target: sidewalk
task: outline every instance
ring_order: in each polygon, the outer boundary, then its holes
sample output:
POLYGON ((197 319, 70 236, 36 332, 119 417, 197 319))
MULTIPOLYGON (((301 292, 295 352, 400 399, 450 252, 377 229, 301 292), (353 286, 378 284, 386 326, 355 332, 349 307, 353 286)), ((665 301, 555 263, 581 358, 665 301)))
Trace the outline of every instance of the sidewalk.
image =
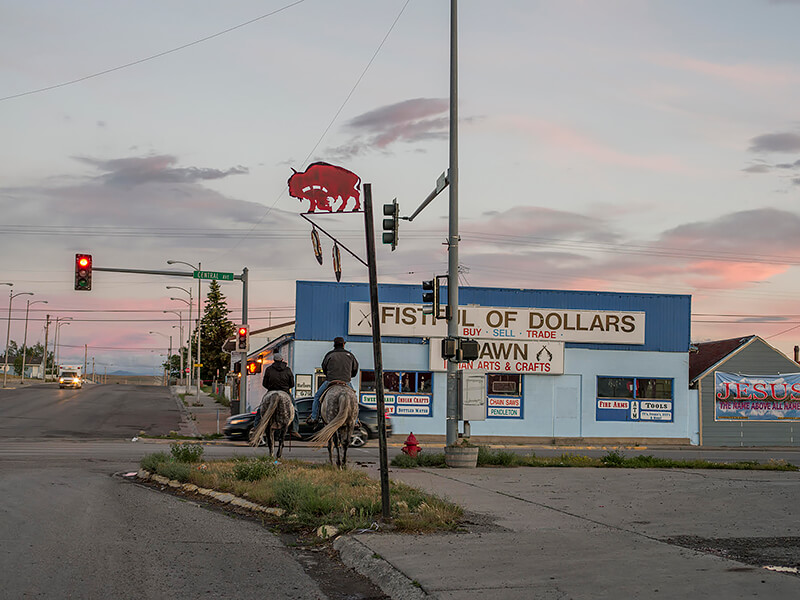
POLYGON ((181 410, 182 417, 180 426, 179 435, 198 437, 222 432, 226 419, 230 416, 230 408, 217 403, 212 397, 201 390, 198 398, 194 387, 188 389, 183 386, 171 386, 170 390, 181 410), (181 400, 180 394, 186 393, 185 402, 181 400))
MULTIPOLYGON (((341 537, 335 544, 345 562, 376 581, 387 581, 385 591, 394 598, 435 598, 445 600, 513 600, 571 598, 702 598, 726 600, 742 598, 800 598, 800 575, 777 572, 725 558, 723 550, 715 554, 674 545, 674 537, 698 536, 697 548, 727 540, 743 547, 761 548, 762 556, 773 555, 774 564, 800 566, 800 527, 796 500, 800 495, 800 472, 540 468, 479 468, 475 469, 391 469, 390 477, 460 503, 466 510, 465 532, 423 536, 369 533, 341 537)), ((371 466, 371 474, 377 478, 377 467, 371 466)))

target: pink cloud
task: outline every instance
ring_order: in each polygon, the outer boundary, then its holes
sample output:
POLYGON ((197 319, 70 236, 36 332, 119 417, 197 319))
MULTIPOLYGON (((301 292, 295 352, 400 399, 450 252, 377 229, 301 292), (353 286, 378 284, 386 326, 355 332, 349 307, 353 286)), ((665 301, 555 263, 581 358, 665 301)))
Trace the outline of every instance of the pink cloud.
POLYGON ((520 115, 511 115, 497 119, 501 125, 515 132, 522 132, 548 145, 550 150, 556 149, 569 153, 583 156, 599 163, 658 172, 687 173, 692 170, 678 158, 670 155, 644 155, 622 152, 587 135, 574 129, 545 120, 535 119, 520 115))
POLYGON ((690 57, 672 54, 665 54, 655 57, 654 61, 660 65, 725 80, 740 86, 751 88, 755 86, 770 86, 790 84, 800 82, 800 78, 794 69, 777 66, 750 64, 744 63, 729 65, 711 62, 690 57))

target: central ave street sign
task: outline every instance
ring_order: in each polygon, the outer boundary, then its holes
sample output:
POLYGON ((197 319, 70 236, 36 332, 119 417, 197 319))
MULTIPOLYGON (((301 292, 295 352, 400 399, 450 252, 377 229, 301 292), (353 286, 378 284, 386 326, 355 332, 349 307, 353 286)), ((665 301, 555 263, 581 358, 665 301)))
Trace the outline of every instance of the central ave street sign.
POLYGON ((193 278, 198 279, 210 280, 227 281, 234 281, 234 274, 226 272, 200 271, 195 270, 193 273, 193 278))

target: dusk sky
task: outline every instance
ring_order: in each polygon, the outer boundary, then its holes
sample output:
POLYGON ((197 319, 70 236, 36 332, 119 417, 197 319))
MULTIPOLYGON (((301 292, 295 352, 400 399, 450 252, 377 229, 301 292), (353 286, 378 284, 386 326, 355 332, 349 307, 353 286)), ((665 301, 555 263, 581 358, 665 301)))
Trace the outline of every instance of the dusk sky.
MULTIPOLYGON (((61 362, 83 362, 85 343, 99 370, 156 373, 171 334, 178 345, 177 316, 161 311, 186 309, 166 285, 198 288, 195 279, 95 272, 92 292, 73 291, 74 253, 91 253, 98 267, 168 270, 167 259, 201 263, 204 270, 251 272, 250 319, 253 330, 293 319, 295 279, 333 281, 329 241, 323 238, 324 266, 315 262, 302 202, 288 195, 287 178, 316 160, 342 165, 372 184, 375 209, 397 197, 403 216, 414 212, 448 164, 449 0, 274 0, 219 2, 0 0, 0 282, 13 282, 13 293, 34 292, 14 299, 10 339, 22 342, 26 300, 48 300, 30 307, 28 342, 44 341, 44 315, 74 318, 61 332, 61 362)), ((800 67, 800 0, 462 0, 459 5, 460 282, 473 286, 692 294, 692 342, 757 334, 788 355, 800 340, 800 67)), ((402 221, 397 251, 378 244, 380 282, 414 284, 446 272, 447 192, 411 223, 402 221)), ((364 257, 363 216, 319 216, 319 223, 364 257)), ((343 281, 367 281, 367 269, 343 252, 343 281)), ((241 283, 222 283, 234 322, 240 321, 241 283)), ((9 287, 0 285, 0 324, 5 330, 9 287)))

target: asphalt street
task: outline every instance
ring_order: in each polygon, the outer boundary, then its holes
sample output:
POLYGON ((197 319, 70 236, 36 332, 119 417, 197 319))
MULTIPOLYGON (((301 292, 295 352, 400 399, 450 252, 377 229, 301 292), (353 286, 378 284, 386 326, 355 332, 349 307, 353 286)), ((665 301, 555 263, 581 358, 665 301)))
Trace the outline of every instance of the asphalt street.
MULTIPOLYGON (((673 469, 481 468, 391 470, 390 477, 459 503, 468 511, 460 532, 421 536, 369 533, 344 536, 335 542, 345 563, 361 571, 394 598, 430 598, 467 600, 541 598, 679 598, 698 596, 715 599, 800 597, 800 472, 673 469)), ((0 493, 0 524, 2 584, 15 597, 193 597, 358 598, 381 597, 364 579, 342 579, 330 590, 308 556, 299 556, 258 522, 199 508, 203 505, 126 482, 119 474, 136 468, 143 454, 166 449, 167 440, 136 439, 141 423, 158 421, 154 416, 127 418, 123 427, 113 414, 97 421, 114 432, 90 437, 85 410, 76 411, 77 420, 70 423, 62 406, 81 402, 79 396, 52 394, 53 421, 42 399, 0 391, 0 493), (31 402, 37 413, 26 420, 18 403, 31 402), (27 436, 27 430, 52 432, 46 436, 27 436), (52 431, 85 432, 58 435, 52 431)), ((799 460, 795 449, 629 448, 622 451, 684 458, 697 455, 715 460, 799 460)), ((236 443, 217 441, 204 445, 208 458, 265 452, 236 443)), ((373 443, 352 453, 352 464, 377 477, 377 448, 373 443)), ((133 402, 130 407, 153 405, 171 413, 175 400, 157 389, 132 392, 162 399, 133 402)), ((328 454, 294 443, 286 456, 324 462, 328 454)), ((543 454, 569 452, 585 454, 606 452, 597 448, 517 448, 543 454)), ((104 404, 88 394, 86 400, 96 408, 104 404)), ((159 425, 174 431, 176 423, 168 419, 159 425)), ((174 419, 187 418, 179 404, 174 419)))

